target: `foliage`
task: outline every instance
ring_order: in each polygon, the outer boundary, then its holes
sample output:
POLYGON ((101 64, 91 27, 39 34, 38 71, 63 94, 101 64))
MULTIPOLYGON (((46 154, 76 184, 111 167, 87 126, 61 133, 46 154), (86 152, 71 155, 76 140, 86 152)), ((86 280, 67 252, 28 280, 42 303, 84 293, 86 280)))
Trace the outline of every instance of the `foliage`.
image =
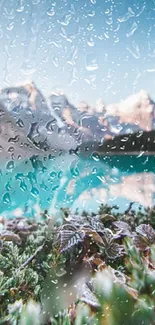
POLYGON ((52 221, 53 217, 46 212, 39 221, 22 219, 10 220, 3 220, 0 235, 1 240, 0 245, 0 324, 20 325, 33 324, 40 325, 45 324, 80 325, 84 324, 95 325, 108 325, 138 324, 151 325, 155 324, 155 232, 154 228, 155 208, 136 212, 129 210, 124 214, 120 214, 113 208, 101 205, 99 213, 90 215, 86 213, 72 215, 69 210, 61 210, 62 223, 54 226, 52 221), (74 297, 72 281, 76 275, 80 281, 80 271, 86 270, 85 282, 79 286, 82 291, 74 297), (53 313, 44 314, 44 301, 45 295, 53 313), (43 297, 46 280, 50 274, 51 286, 43 297), (63 305, 69 301, 69 296, 73 297, 70 305, 63 305), (56 304, 58 296, 60 301, 56 304))

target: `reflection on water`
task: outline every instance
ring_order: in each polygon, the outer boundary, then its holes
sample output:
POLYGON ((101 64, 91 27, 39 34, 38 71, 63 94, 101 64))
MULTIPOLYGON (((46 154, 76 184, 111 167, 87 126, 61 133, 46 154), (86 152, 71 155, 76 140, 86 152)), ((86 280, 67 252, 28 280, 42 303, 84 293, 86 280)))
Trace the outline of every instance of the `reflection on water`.
POLYGON ((121 210, 125 210, 131 201, 135 201, 139 204, 146 206, 152 206, 155 202, 155 156, 112 156, 100 158, 97 154, 93 154, 89 159, 83 159, 73 155, 60 156, 56 158, 52 157, 49 160, 39 161, 35 159, 23 162, 18 167, 12 166, 7 170, 2 168, 0 176, 1 180, 0 187, 0 213, 7 211, 11 211, 21 207, 28 215, 32 215, 34 203, 38 203, 42 209, 49 209, 52 211, 61 207, 71 207, 74 211, 77 207, 80 210, 86 209, 95 211, 101 203, 107 203, 111 205, 118 204, 121 210))

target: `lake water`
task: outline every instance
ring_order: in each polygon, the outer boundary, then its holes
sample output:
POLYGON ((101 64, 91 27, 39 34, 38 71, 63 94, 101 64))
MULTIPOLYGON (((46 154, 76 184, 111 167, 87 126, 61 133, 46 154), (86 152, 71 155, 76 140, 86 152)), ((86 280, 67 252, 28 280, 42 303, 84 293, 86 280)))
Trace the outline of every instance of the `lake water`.
POLYGON ((7 165, 7 170, 2 167, 0 177, 0 214, 7 212, 8 215, 12 215, 14 210, 21 208, 25 211, 25 214, 31 216, 34 212, 34 205, 39 205, 41 209, 48 209, 53 212, 62 207, 70 207, 74 212, 78 207, 79 211, 85 210, 96 211, 100 203, 112 205, 117 204, 121 212, 126 209, 131 201, 137 202, 134 207, 141 205, 146 207, 155 204, 155 156, 149 156, 143 155, 135 156, 119 156, 99 157, 96 153, 90 157, 85 159, 74 155, 67 155, 56 157, 52 157, 47 160, 39 161, 35 159, 23 162, 17 166, 7 165))

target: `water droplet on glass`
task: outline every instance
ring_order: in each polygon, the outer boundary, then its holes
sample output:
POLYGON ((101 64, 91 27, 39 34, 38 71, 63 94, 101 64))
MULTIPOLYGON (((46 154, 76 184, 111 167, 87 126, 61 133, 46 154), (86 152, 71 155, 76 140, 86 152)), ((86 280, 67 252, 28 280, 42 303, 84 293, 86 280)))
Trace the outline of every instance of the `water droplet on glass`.
POLYGON ((37 197, 39 194, 39 192, 37 188, 33 187, 32 186, 31 193, 30 191, 31 195, 34 195, 32 196, 37 197))
POLYGON ((22 128, 23 126, 24 128, 24 124, 22 120, 20 119, 18 119, 18 121, 16 123, 18 126, 22 128))
POLYGON ((112 17, 109 17, 107 21, 106 19, 107 26, 108 24, 109 26, 112 25, 113 21, 112 17))
POLYGON ((89 31, 92 31, 93 29, 93 24, 91 22, 87 27, 88 32, 89 31))
POLYGON ((52 8, 48 9, 47 14, 47 15, 52 17, 53 16, 55 15, 55 10, 53 6, 52 8))
POLYGON ((53 180, 57 175, 57 173, 53 171, 53 172, 50 173, 50 176, 53 180))
POLYGON ((58 280, 55 279, 55 280, 50 281, 54 284, 58 284, 58 280))
POLYGON ((134 57, 137 59, 141 58, 140 57, 140 51, 139 47, 134 40, 133 42, 132 40, 132 48, 127 48, 127 49, 132 55, 134 57))
POLYGON ((10 195, 7 191, 3 196, 3 201, 6 205, 7 204, 11 203, 11 200, 10 195))
POLYGON ((68 26, 70 21, 72 17, 72 15, 71 14, 67 14, 63 16, 61 20, 57 20, 58 23, 64 26, 68 26))
POLYGON ((58 177, 60 180, 63 176, 63 171, 59 171, 58 173, 58 177))
POLYGON ((24 5, 21 4, 17 9, 17 13, 18 11, 19 13, 24 11, 24 5))
POLYGON ((93 17, 95 16, 95 11, 90 11, 92 12, 88 13, 88 16, 93 17))
POLYGON ((59 66, 59 61, 58 57, 54 55, 52 59, 52 61, 56 68, 57 67, 59 66))
POLYGON ((98 153, 94 152, 92 155, 92 159, 95 161, 99 161, 100 159, 100 157, 98 153))
POLYGON ((135 22, 134 22, 131 27, 129 32, 126 33, 127 38, 128 37, 131 37, 137 29, 138 27, 137 23, 135 22))
POLYGON ((87 71, 94 71, 98 69, 98 65, 96 61, 96 58, 92 55, 94 54, 88 54, 87 56, 86 54, 85 62, 87 71))
POLYGON ((92 47, 96 44, 95 43, 92 37, 88 37, 87 40, 87 42, 88 46, 92 47))
POLYGON ((14 22, 10 22, 7 26, 7 30, 11 31, 14 27, 14 22))
POLYGON ((89 1, 93 4, 96 4, 96 0, 91 0, 89 1))
POLYGON ((128 9, 128 12, 123 16, 118 18, 118 20, 120 23, 125 22, 132 17, 136 16, 135 15, 135 14, 131 8, 130 6, 128 9))
POLYGON ((9 182, 5 185, 5 187, 6 191, 10 191, 11 190, 11 186, 9 182))
POLYGON ((14 165, 14 161, 9 161, 6 166, 7 171, 12 172, 15 166, 14 165))
POLYGON ((60 268, 58 269, 60 270, 56 271, 56 274, 59 278, 60 277, 66 274, 67 273, 65 269, 64 271, 64 268, 60 268))
POLYGON ((24 193, 27 189, 27 187, 26 183, 22 180, 20 183, 20 188, 24 193))
POLYGON ((14 152, 14 147, 9 147, 8 150, 9 154, 10 153, 14 152))
POLYGON ((10 138, 9 137, 8 142, 11 143, 15 143, 19 141, 19 135, 14 136, 16 137, 10 138))
POLYGON ((146 6, 145 3, 138 14, 136 14, 136 17, 138 17, 142 14, 145 9, 146 6))
POLYGON ((108 39, 109 39, 109 35, 106 33, 104 33, 105 38, 108 39))

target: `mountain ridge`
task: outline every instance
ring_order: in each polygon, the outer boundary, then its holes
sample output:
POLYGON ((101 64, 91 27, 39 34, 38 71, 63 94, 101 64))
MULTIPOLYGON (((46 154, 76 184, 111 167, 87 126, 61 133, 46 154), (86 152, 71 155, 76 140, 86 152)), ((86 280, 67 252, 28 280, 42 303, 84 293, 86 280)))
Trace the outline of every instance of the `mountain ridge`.
MULTIPOLYGON (((7 131, 9 136, 13 130, 28 142, 32 152, 46 152, 48 153, 60 151, 76 150, 79 146, 83 152, 95 150, 106 153, 111 153, 117 150, 124 151, 141 151, 145 146, 145 152, 147 149, 147 144, 151 143, 150 149, 155 151, 154 145, 152 144, 154 135, 151 134, 155 129, 155 104, 147 92, 143 90, 128 97, 119 103, 114 103, 106 106, 101 98, 97 103, 97 107, 91 107, 85 102, 81 102, 77 107, 70 103, 65 94, 61 92, 52 92, 47 99, 34 82, 27 82, 22 84, 1 89, 0 94, 0 104, 3 112, 6 112, 5 117, 0 119, 0 126, 7 126, 5 134, 4 133, 4 127, 0 137, 1 141, 7 137, 7 131), (146 139, 149 134, 150 140, 146 139), (142 141, 147 142, 144 146, 142 141), (126 143, 123 139, 127 137, 126 143), (138 136, 141 140, 136 140, 138 136), (11 126, 13 122, 13 129, 11 126)), ((17 142, 16 149, 22 145, 19 140, 20 145, 17 142)))

